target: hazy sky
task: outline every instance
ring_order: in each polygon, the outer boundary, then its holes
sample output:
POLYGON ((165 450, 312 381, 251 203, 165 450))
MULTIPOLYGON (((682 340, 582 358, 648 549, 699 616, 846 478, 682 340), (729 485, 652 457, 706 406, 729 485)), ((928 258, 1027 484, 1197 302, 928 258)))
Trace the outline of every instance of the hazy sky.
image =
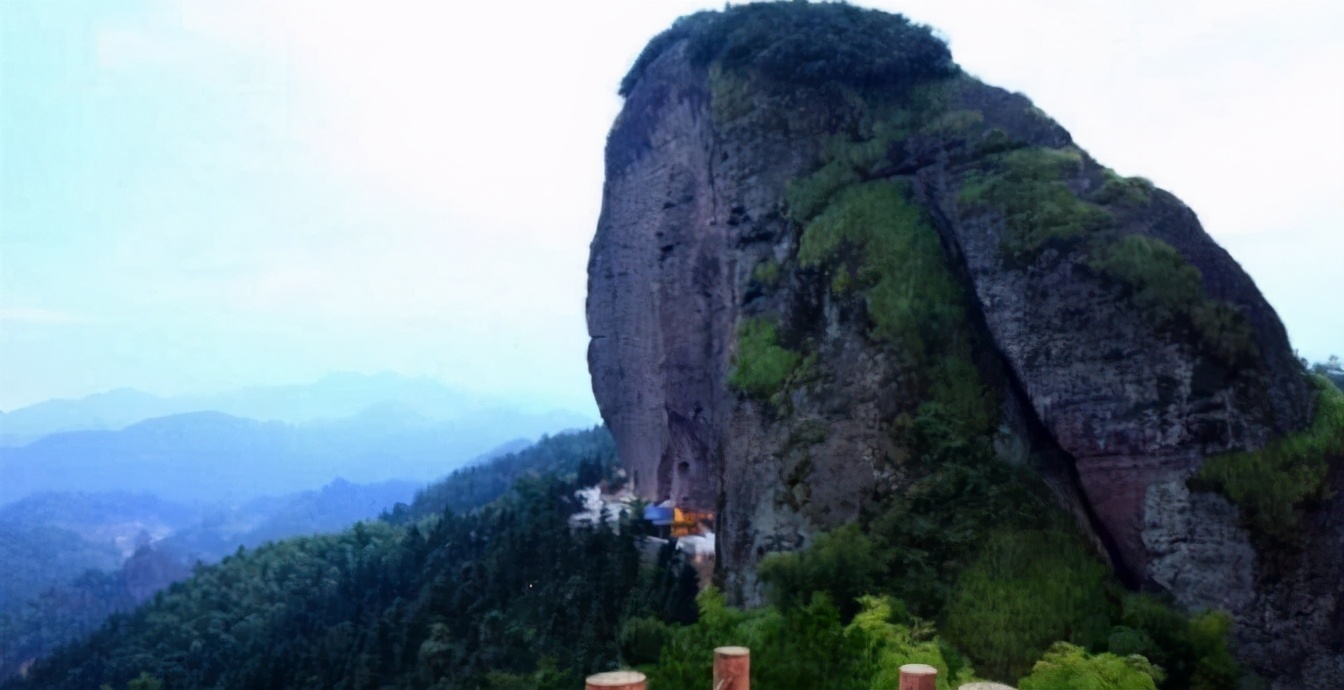
MULTIPOLYGON (((681 14, 718 3, 542 3, 141 1, 5 0, 0 18, 0 409, 127 385, 165 394, 312 380, 334 369, 429 374, 456 385, 592 412, 583 311, 587 251, 599 211, 604 136, 620 105, 615 86, 646 40, 681 14)), ((1344 2, 1023 2, 918 0, 856 3, 901 11, 942 31, 962 67, 989 82, 1024 92, 1072 132, 1078 144, 1123 174, 1147 176, 1194 207, 1207 229, 1250 272, 1286 323, 1296 348, 1313 360, 1344 351, 1344 2)))

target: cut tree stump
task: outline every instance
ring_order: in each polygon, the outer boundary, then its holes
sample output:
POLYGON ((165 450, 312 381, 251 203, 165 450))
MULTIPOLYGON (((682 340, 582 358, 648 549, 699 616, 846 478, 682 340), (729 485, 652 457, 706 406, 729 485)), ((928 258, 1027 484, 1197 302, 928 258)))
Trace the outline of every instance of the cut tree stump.
POLYGON ((585 690, 647 690, 647 683, 645 675, 641 672, 625 670, 600 673, 587 677, 585 684, 585 690))
POLYGON ((937 669, 931 666, 923 664, 907 664, 900 667, 900 673, 899 690, 936 690, 937 669))
POLYGON ((713 683, 712 690, 750 690, 750 653, 748 648, 736 646, 727 646, 714 649, 713 676, 713 683))

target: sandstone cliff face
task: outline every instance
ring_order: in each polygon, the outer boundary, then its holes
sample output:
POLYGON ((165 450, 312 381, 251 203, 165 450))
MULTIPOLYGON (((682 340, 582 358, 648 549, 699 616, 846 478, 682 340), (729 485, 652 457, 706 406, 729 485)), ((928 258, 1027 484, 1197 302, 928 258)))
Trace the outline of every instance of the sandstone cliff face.
POLYGON ((1305 547, 1267 563, 1242 526, 1237 508, 1216 493, 1190 491, 1185 482, 1209 454, 1258 447, 1309 424, 1313 398, 1278 318, 1240 267, 1203 232, 1194 213, 1166 192, 1116 177, 1073 146, 1070 135, 1023 98, 960 76, 936 81, 902 128, 873 129, 871 98, 832 84, 778 84, 695 64, 684 40, 673 41, 645 67, 609 137, 603 208, 589 264, 589 361, 596 399, 640 494, 718 513, 720 582, 739 603, 760 600, 753 567, 766 552, 801 548, 816 532, 849 523, 909 485, 908 421, 927 392, 919 360, 896 342, 876 337, 874 293, 844 288, 862 255, 828 267, 799 258, 807 236, 791 190, 833 155, 835 139, 876 142, 877 155, 850 171, 861 182, 898 182, 935 231, 949 273, 963 292, 971 358, 997 412, 992 441, 1001 461, 1031 467, 1130 585, 1167 591, 1185 608, 1223 608, 1235 615, 1239 656, 1284 688, 1344 686, 1344 489, 1309 514, 1305 547), (742 356, 739 335, 752 319, 776 323, 779 345, 807 358, 767 397, 729 384, 742 356), (1157 265, 1193 266, 1198 309, 1170 305, 1135 277, 1127 253, 1157 247, 1157 265), (1061 206, 1070 216, 1040 237, 1023 221, 1061 206))

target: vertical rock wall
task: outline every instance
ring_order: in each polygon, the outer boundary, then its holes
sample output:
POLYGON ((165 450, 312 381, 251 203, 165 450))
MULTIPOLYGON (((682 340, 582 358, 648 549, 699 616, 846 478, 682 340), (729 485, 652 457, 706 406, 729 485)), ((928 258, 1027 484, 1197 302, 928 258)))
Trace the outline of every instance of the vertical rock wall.
MULTIPOLYGON (((912 372, 869 337, 870 324, 861 307, 835 298, 815 273, 797 267, 798 228, 784 216, 787 184, 812 170, 829 134, 847 129, 862 115, 826 87, 753 86, 746 101, 716 102, 717 74, 691 65, 682 40, 651 62, 631 92, 609 138, 603 208, 589 263, 589 362, 596 399, 641 497, 718 513, 720 582, 739 603, 759 600, 753 567, 767 552, 800 548, 814 533, 856 520, 867 504, 900 488, 905 477, 893 423, 913 406, 912 372), (814 353, 810 380, 769 403, 730 388, 740 324, 758 314, 781 320, 790 345, 814 353), (752 271, 768 262, 784 267, 773 289, 764 289, 752 271)), ((1003 259, 1004 217, 963 204, 958 195, 987 155, 973 143, 994 133, 1024 145, 1062 151, 1072 145, 1068 134, 1019 96, 962 78, 948 93, 947 110, 976 113, 982 124, 948 134, 921 134, 892 146, 883 174, 909 181, 937 229, 949 262, 964 283, 979 332, 980 364, 1002 398, 1001 456, 1007 461, 1033 449, 1056 459, 1037 466, 1058 499, 1109 553, 1129 582, 1168 591, 1186 608, 1222 607, 1236 615, 1242 656, 1262 673, 1278 667, 1284 654, 1313 669, 1310 683, 1297 675, 1275 687, 1344 687, 1344 515, 1338 498, 1313 515, 1309 546, 1294 563, 1260 563, 1234 507, 1218 495, 1191 493, 1184 483, 1208 453, 1256 447, 1307 424, 1312 400, 1276 315, 1235 262, 1205 234, 1188 208, 1161 190, 1117 215, 1118 232, 1162 240, 1199 270, 1208 296, 1234 306, 1252 326, 1257 360, 1232 370, 1190 341, 1156 326, 1117 286, 1095 274, 1079 246, 1050 247, 1024 266, 1003 259)), ((1093 194, 1104 179, 1104 169, 1085 155, 1067 183, 1078 196, 1093 194)))

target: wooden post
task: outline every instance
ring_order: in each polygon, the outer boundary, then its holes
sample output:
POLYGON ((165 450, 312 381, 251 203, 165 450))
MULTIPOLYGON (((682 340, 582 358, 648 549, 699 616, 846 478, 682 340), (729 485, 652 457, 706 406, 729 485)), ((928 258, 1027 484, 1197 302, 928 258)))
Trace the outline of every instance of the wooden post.
POLYGON ((907 664, 900 667, 900 673, 899 690, 936 690, 937 669, 931 666, 923 664, 907 664))
POLYGON ((641 672, 625 670, 600 673, 587 677, 585 683, 585 690, 647 690, 645 675, 641 672))
POLYGON ((747 647, 727 646, 714 649, 713 676, 713 685, 712 690, 750 690, 750 653, 747 647))

